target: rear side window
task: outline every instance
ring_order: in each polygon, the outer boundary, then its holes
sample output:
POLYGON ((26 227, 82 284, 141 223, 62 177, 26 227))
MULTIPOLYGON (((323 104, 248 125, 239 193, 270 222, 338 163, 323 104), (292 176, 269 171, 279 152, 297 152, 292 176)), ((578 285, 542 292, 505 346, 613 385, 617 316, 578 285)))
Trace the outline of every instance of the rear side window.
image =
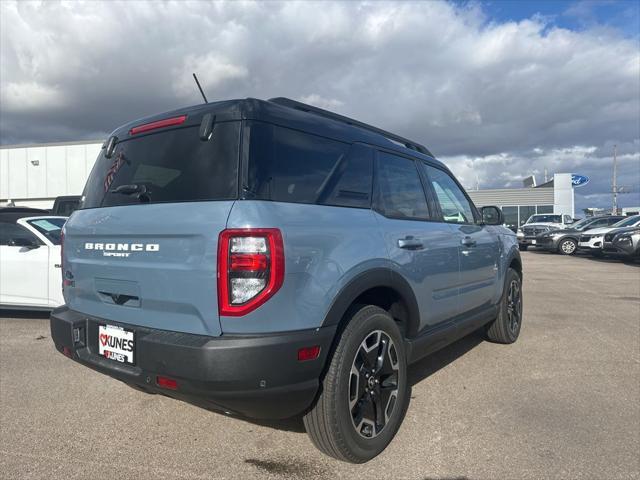
POLYGON ((106 158, 103 150, 96 162, 85 188, 82 208, 91 208, 145 203, 200 201, 233 199, 237 197, 237 179, 238 175, 240 122, 222 122, 215 124, 212 137, 206 141, 199 140, 199 126, 176 129, 134 138, 118 143, 111 158, 106 158))
POLYGON ((32 220, 26 221, 35 229, 55 245, 60 245, 62 228, 66 220, 63 218, 44 218, 42 219, 32 220))
POLYGON ((409 159, 384 152, 378 152, 377 169, 378 197, 379 207, 384 215, 392 218, 425 220, 429 219, 429 212, 423 187, 414 161, 409 159))
POLYGON ((245 198, 297 203, 316 204, 366 208, 370 206, 372 182, 372 158, 369 150, 359 145, 354 145, 279 126, 261 122, 249 122, 250 136, 247 175, 247 184, 243 189, 245 198))

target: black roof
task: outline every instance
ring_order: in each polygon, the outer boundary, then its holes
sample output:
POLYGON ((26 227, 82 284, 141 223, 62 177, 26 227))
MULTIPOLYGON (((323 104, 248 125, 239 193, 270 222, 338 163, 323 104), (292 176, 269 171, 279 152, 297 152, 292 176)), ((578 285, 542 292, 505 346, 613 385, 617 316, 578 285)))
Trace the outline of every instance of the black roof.
POLYGON ((261 100, 252 98, 228 100, 187 107, 139 119, 118 127, 112 134, 122 141, 130 137, 129 130, 136 126, 176 116, 187 115, 184 126, 200 125, 203 115, 209 113, 215 115, 216 122, 247 119, 264 121, 350 143, 357 142, 365 143, 428 159, 435 159, 430 151, 421 144, 362 122, 309 105, 282 97, 266 100, 261 100))
POLYGON ((0 208, 0 223, 16 223, 16 221, 22 218, 36 216, 51 215, 49 211, 32 209, 33 211, 29 212, 25 211, 22 212, 18 211, 5 211, 8 210, 4 208, 0 208))
POLYGON ((25 213, 34 215, 46 214, 50 214, 49 210, 33 208, 29 207, 0 207, 0 214, 13 214, 11 213, 20 214, 25 213))

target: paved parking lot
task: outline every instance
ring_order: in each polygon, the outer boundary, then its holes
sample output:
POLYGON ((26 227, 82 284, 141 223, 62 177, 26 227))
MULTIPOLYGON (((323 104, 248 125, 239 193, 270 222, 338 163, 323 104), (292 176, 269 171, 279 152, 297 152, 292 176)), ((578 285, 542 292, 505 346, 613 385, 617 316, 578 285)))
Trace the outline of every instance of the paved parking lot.
POLYGON ((146 395, 70 361, 53 350, 46 315, 11 313, 0 320, 0 476, 4 478, 66 478, 73 479, 154 478, 215 479, 278 478, 457 479, 582 478, 605 479, 640 478, 640 265, 530 252, 523 253, 525 276, 525 318, 520 340, 513 346, 493 345, 471 335, 412 367, 413 397, 404 423, 388 450, 366 465, 354 466, 334 461, 315 451, 298 420, 267 426, 231 418, 157 395, 146 395))

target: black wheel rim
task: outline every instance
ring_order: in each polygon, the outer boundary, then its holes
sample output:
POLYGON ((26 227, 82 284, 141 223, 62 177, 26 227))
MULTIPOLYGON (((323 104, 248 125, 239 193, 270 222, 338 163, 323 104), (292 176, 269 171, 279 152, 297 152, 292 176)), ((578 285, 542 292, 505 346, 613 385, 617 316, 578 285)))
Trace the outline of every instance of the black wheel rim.
POLYGON ((511 333, 517 333, 520 324, 522 312, 522 301, 521 290, 519 281, 514 279, 510 282, 507 299, 507 315, 508 325, 511 333))
POLYGON ((387 424, 396 406, 398 393, 399 371, 399 366, 398 356, 395 344, 388 334, 379 329, 368 334, 360 345, 355 355, 350 372, 349 383, 348 404, 353 426, 360 436, 370 439, 375 437, 381 433, 387 424))

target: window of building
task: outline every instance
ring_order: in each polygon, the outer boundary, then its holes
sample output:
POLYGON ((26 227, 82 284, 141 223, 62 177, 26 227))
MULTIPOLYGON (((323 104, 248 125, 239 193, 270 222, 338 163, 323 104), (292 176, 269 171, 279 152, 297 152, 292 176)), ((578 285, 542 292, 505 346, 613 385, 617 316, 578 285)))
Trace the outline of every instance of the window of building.
POLYGON ((527 221, 532 215, 536 214, 536 207, 534 206, 519 206, 519 226, 520 226, 527 222, 527 221))
POLYGON ((518 206, 506 206, 502 208, 504 220, 504 224, 509 228, 515 231, 518 226, 518 206))
POLYGON ((554 209, 553 205, 538 205, 537 207, 537 211, 536 213, 540 214, 553 213, 553 209, 554 209))

